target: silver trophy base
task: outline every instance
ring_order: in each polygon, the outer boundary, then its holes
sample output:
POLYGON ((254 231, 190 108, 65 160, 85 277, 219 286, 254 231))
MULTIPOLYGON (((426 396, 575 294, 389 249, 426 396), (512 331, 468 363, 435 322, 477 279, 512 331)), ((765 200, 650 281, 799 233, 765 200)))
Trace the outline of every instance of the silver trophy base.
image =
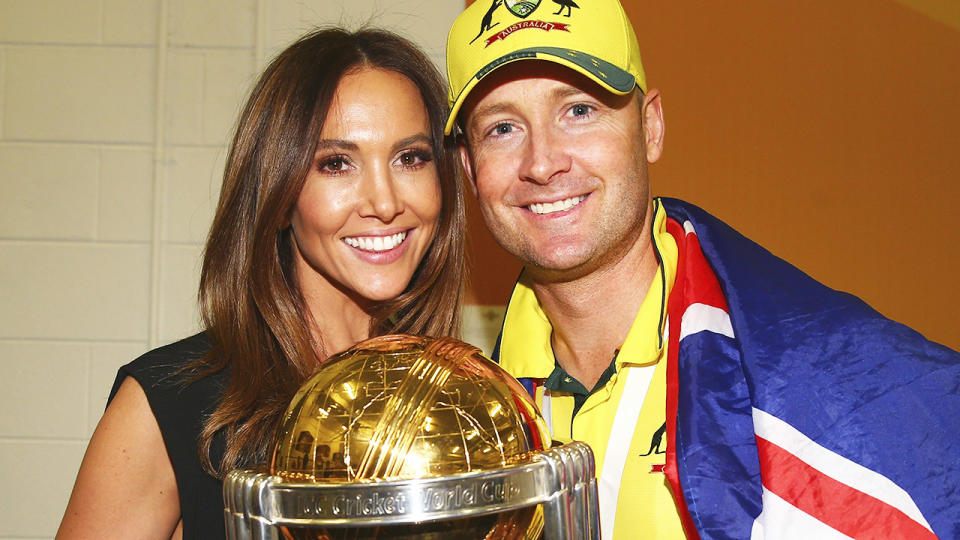
POLYGON ((231 471, 224 480, 224 501, 227 538, 231 540, 282 540, 281 528, 349 528, 415 524, 495 514, 543 504, 543 539, 548 540, 600 540, 598 501, 594 457, 590 447, 580 442, 574 442, 531 455, 526 461, 495 470, 464 473, 442 477, 392 481, 374 481, 347 483, 298 483, 260 472, 245 470, 231 471))

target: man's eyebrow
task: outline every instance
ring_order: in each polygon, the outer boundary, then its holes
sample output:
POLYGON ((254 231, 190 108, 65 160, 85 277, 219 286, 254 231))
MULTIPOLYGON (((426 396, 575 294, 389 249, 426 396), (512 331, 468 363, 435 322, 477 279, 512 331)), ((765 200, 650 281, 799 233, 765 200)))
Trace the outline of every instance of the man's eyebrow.
POLYGON ((554 98, 567 98, 576 95, 592 95, 584 89, 579 88, 575 86, 568 85, 564 85, 554 90, 553 93, 554 98))
MULTIPOLYGON (((508 101, 500 101, 502 102, 493 103, 482 106, 478 106, 473 112, 471 116, 479 118, 511 110, 514 105, 508 101)), ((572 85, 565 85, 556 89, 552 92, 554 98, 565 98, 576 95, 592 95, 590 92, 572 85)))
POLYGON ((469 138, 471 131, 479 128, 476 121, 483 121, 485 118, 505 112, 513 110, 514 108, 511 102, 505 101, 480 106, 478 105, 465 119, 464 125, 462 127, 465 136, 469 138))
POLYGON ((496 114, 512 109, 513 107, 511 103, 506 101, 502 101, 500 102, 493 103, 482 106, 478 106, 473 112, 472 116, 478 118, 491 115, 496 114))

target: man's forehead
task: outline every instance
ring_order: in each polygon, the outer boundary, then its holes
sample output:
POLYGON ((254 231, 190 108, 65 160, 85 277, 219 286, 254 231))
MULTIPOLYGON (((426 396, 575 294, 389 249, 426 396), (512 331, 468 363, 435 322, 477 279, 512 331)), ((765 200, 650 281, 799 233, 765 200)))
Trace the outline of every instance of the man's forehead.
POLYGON ((547 88, 549 93, 561 97, 574 94, 585 93, 606 100, 614 95, 580 73, 557 63, 540 60, 524 60, 510 63, 499 68, 479 82, 467 98, 461 111, 461 118, 467 120, 478 111, 489 112, 487 108, 499 109, 508 106, 512 103, 520 103, 524 97, 520 95, 513 95, 509 92, 495 92, 512 83, 529 81, 547 88), (496 93, 496 103, 490 103, 487 96, 496 93), (483 102, 481 109, 476 108, 483 102))

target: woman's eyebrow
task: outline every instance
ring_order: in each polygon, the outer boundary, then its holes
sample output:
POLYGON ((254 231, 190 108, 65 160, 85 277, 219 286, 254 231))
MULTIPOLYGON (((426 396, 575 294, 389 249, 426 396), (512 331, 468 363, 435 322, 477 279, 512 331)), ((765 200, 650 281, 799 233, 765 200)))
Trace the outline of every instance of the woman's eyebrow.
POLYGON ((356 150, 359 148, 357 144, 351 141, 340 139, 321 139, 317 146, 317 150, 324 150, 334 148, 350 150, 356 150))
POLYGON ((394 149, 397 149, 417 143, 432 144, 432 139, 424 133, 420 133, 407 137, 398 141, 393 145, 394 149))
MULTIPOLYGON (((317 151, 335 148, 354 151, 359 149, 358 144, 349 140, 337 139, 323 139, 318 142, 317 151)), ((419 133, 400 140, 393 145, 394 149, 410 145, 416 143, 432 144, 432 140, 429 136, 423 133, 419 133)))

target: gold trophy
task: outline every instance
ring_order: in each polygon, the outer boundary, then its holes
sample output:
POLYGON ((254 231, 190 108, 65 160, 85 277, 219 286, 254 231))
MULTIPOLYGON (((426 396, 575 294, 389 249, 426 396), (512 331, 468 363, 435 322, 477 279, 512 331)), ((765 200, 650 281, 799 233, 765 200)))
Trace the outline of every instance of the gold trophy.
POLYGON ((544 422, 527 390, 476 348, 456 340, 394 335, 367 340, 334 357, 300 388, 287 410, 267 471, 234 470, 223 481, 227 537, 234 540, 371 538, 418 539, 537 539, 600 539, 593 453, 583 442, 553 447, 544 422))

